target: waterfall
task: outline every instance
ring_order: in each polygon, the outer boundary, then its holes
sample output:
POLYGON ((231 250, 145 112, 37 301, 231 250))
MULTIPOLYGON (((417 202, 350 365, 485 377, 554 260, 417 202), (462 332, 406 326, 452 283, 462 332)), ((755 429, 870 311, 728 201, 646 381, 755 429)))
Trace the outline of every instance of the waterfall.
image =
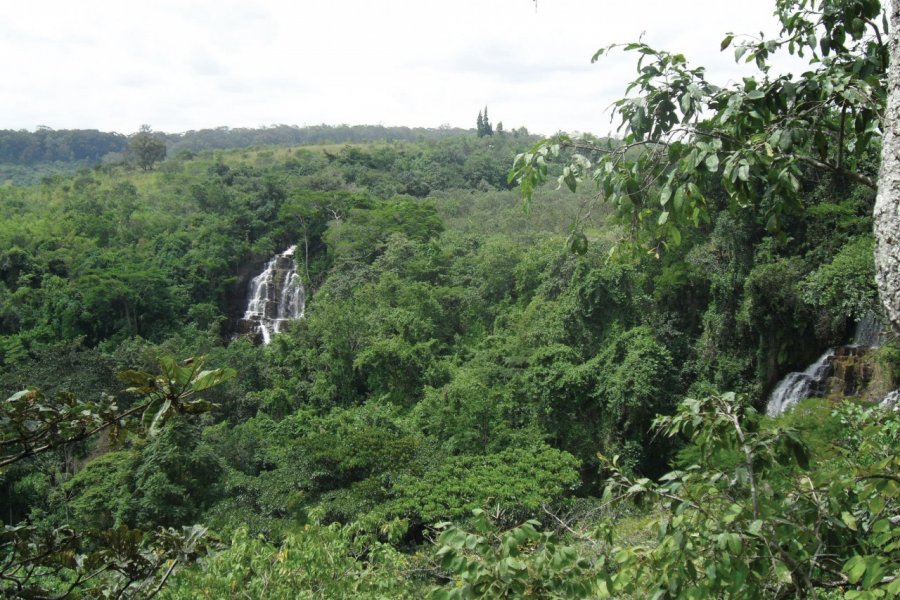
MULTIPOLYGON (((804 399, 813 396, 822 396, 828 391, 829 377, 836 374, 836 380, 845 377, 845 385, 850 385, 852 390, 859 383, 851 377, 848 383, 846 378, 850 374, 843 372, 835 373, 835 365, 840 366, 847 363, 847 357, 858 357, 864 355, 869 349, 879 347, 884 339, 883 326, 873 314, 867 314, 857 323, 851 344, 838 349, 830 349, 821 356, 804 371, 790 373, 781 380, 770 395, 766 407, 766 414, 771 417, 777 416, 804 399)), ((847 388, 841 389, 846 394, 847 388)))
POLYGON ((831 360, 835 355, 835 351, 830 349, 821 356, 804 371, 790 373, 783 379, 779 383, 769 397, 766 408, 766 414, 771 417, 777 416, 803 399, 824 393, 826 380, 831 371, 831 360))
POLYGON ((900 410, 900 389, 893 391, 889 393, 880 401, 879 406, 884 409, 896 411, 900 410))
POLYGON ((261 340, 263 344, 269 344, 274 334, 279 333, 285 323, 303 316, 305 308, 305 293, 294 256, 296 246, 292 246, 268 262, 263 271, 252 280, 249 287, 247 308, 241 321, 241 332, 250 334, 261 340))
POLYGON ((857 347, 864 347, 875 348, 880 347, 884 339, 884 333, 882 325, 874 315, 870 313, 860 319, 855 329, 852 346, 857 347))

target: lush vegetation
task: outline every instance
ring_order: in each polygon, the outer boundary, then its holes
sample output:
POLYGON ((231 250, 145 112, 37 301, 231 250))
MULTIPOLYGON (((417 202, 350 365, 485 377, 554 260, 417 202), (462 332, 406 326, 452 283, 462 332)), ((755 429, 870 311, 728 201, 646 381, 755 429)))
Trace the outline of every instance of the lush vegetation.
MULTIPOLYGON (((32 132, 21 130, 0 130, 0 182, 8 181, 20 184, 37 183, 55 175, 66 175, 101 164, 140 163, 140 153, 134 152, 134 141, 142 137, 143 129, 129 136, 118 133, 101 132, 94 130, 54 130, 41 126, 32 132)), ((164 143, 169 154, 187 157, 202 151, 241 148, 259 148, 277 145, 339 145, 358 143, 391 143, 405 141, 413 142, 457 137, 466 134, 466 130, 444 126, 436 129, 428 128, 388 127, 381 125, 334 126, 324 125, 297 127, 299 126, 277 125, 256 129, 223 127, 175 133, 154 132, 152 137, 164 143)), ((523 126, 511 132, 515 137, 528 138, 529 134, 523 126)), ((498 123, 498 128, 502 133, 502 123, 498 123)))
MULTIPOLYGON (((113 163, 0 190, 0 389, 7 401, 0 416, 0 495, 6 527, 0 543, 0 591, 15 596, 218 598, 782 597, 877 598, 900 594, 899 416, 857 398, 811 399, 780 419, 760 416, 767 394, 786 372, 801 369, 826 348, 846 343, 856 322, 877 310, 871 235, 875 136, 839 114, 865 108, 809 99, 813 127, 783 143, 782 80, 746 82, 738 92, 698 86, 682 57, 633 46, 647 57, 638 88, 646 99, 621 104, 627 123, 623 142, 559 139, 537 144, 523 132, 505 132, 479 113, 479 132, 357 144, 158 152, 165 135, 144 130, 131 148, 149 147, 154 160, 113 163), (304 317, 264 347, 234 335, 248 281, 271 255, 294 243, 310 299, 304 317), (688 135, 667 142, 665 127, 754 140, 750 148, 688 135), (513 163, 531 208, 524 214, 506 173, 513 163), (604 205, 578 181, 586 174, 598 181, 604 205), (837 146, 853 140, 855 155, 820 146, 818 136, 837 146), (656 76, 681 89, 678 105, 656 76), (553 177, 577 193, 540 185, 553 177), (829 168, 796 158, 808 151, 829 168)), ((824 24, 801 3, 778 2, 784 16, 807 20, 786 22, 785 45, 827 31, 822 69, 839 69, 863 51, 856 77, 878 87, 877 3, 828 1, 824 24)), ((873 382, 855 388, 859 396, 884 392, 900 384, 900 351, 891 344, 864 358, 873 382)), ((762 66, 780 41, 739 47, 762 66)), ((271 144, 265 130, 241 134, 271 144)))

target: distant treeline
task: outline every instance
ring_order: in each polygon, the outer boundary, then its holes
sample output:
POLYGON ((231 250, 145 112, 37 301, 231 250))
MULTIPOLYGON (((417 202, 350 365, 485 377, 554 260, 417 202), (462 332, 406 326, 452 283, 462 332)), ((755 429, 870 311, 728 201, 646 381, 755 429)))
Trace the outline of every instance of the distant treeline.
POLYGON ((55 130, 42 127, 33 132, 22 130, 0 130, 0 163, 20 165, 34 165, 42 163, 61 162, 99 161, 102 157, 110 153, 121 152, 127 150, 128 138, 122 134, 95 130, 55 130))
MULTIPOLYGON (((321 125, 303 127, 283 125, 262 128, 232 128, 224 127, 168 134, 158 133, 166 142, 170 154, 184 150, 195 152, 212 149, 240 148, 254 146, 320 144, 325 143, 384 142, 438 139, 468 133, 463 128, 431 128, 387 127, 380 125, 337 126, 321 125)), ((25 165, 60 162, 99 162, 106 154, 127 152, 129 137, 119 133, 94 130, 58 130, 42 127, 33 132, 22 130, 0 130, 0 164, 25 165)), ((513 135, 528 133, 523 129, 519 129, 513 135)))
POLYGON ((209 149, 239 148, 252 146, 320 144, 327 143, 341 144, 350 143, 410 141, 437 139, 464 134, 471 131, 459 128, 426 128, 388 127, 380 125, 341 125, 337 126, 321 125, 299 127, 286 125, 278 125, 264 128, 232 128, 224 127, 171 134, 165 136, 170 152, 182 150, 199 151, 209 149))

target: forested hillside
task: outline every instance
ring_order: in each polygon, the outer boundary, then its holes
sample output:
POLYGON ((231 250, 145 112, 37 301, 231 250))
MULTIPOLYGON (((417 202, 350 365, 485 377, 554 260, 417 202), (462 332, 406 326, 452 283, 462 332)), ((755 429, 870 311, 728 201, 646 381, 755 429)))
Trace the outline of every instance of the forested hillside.
MULTIPOLYGON (((81 169, 91 168, 102 163, 107 165, 138 161, 133 141, 139 137, 140 131, 129 135, 93 130, 56 130, 39 126, 34 132, 27 131, 0 130, 0 182, 9 181, 18 184, 38 183, 43 179, 58 174, 71 174, 81 169)), ((284 145, 315 145, 435 140, 465 134, 464 129, 445 127, 435 129, 402 127, 330 125, 304 126, 275 125, 256 129, 223 127, 175 133, 154 132, 154 137, 164 143, 168 154, 186 156, 200 151, 284 145)), ((515 137, 528 138, 527 130, 520 128, 512 132, 515 137)))
MULTIPOLYGON (((419 136, 378 129, 376 140, 266 138, 267 130, 206 132, 150 164, 110 163, 0 188, 0 393, 7 399, 0 415, 0 592, 12 597, 311 598, 788 598, 882 598, 900 595, 899 412, 877 404, 900 384, 900 346, 887 334, 871 347, 850 347, 858 323, 881 319, 873 256, 873 222, 879 143, 867 121, 850 133, 822 129, 825 142, 785 126, 784 80, 743 82, 737 102, 672 76, 694 76, 681 57, 635 45, 655 71, 639 71, 644 101, 620 106, 628 123, 621 140, 559 137, 542 143, 521 131, 446 132, 419 136), (297 271, 306 292, 305 314, 263 346, 238 331, 251 280, 272 256, 296 244, 297 271), (843 347, 826 386, 782 415, 764 416, 768 396, 787 373, 803 370, 827 349, 843 347), (674 102, 659 96, 658 75, 683 95, 674 102), (785 158, 799 149, 836 168, 785 158), (672 141, 668 136, 677 123, 701 132, 672 141), (754 141, 749 149, 731 141, 742 131, 754 141)), ((824 27, 836 59, 878 93, 885 67, 852 66, 853 38, 881 57, 879 4, 828 1, 830 22, 795 8, 804 44, 824 27)), ((857 105, 815 104, 841 124, 857 105)), ((742 52, 765 64, 766 42, 742 52)))

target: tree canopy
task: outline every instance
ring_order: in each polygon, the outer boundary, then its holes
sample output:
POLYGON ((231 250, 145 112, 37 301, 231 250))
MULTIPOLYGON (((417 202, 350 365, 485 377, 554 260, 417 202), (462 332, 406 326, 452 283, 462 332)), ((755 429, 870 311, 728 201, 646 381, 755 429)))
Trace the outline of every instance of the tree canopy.
POLYGON ((165 159, 167 151, 165 142, 158 136, 153 133, 150 125, 142 125, 138 133, 134 134, 129 141, 129 152, 133 155, 134 159, 139 166, 146 171, 151 170, 154 164, 165 159))
MULTIPOLYGON (((603 47, 592 57, 595 62, 609 52, 621 50, 637 54, 637 77, 626 87, 631 94, 613 103, 621 138, 602 141, 560 135, 543 141, 517 157, 511 177, 520 183, 526 203, 530 202, 536 185, 548 177, 547 161, 565 154, 566 162, 558 181, 571 189, 587 178, 596 184, 600 198, 613 206, 626 226, 626 237, 659 252, 680 244, 686 228, 708 222, 712 209, 725 205, 731 211, 752 213, 771 233, 781 232, 786 220, 804 210, 811 171, 832 175, 840 187, 852 182, 876 188, 878 154, 887 89, 888 25, 879 1, 779 0, 775 7, 782 29, 777 38, 761 39, 730 33, 721 41, 721 51, 734 49, 735 61, 755 64, 758 74, 724 86, 708 81, 704 67, 692 66, 683 54, 655 49, 640 41, 603 47), (773 72, 772 57, 782 51, 808 60, 808 71, 784 74, 773 72)), ((582 237, 573 236, 573 248, 578 248, 582 237)))
MULTIPOLYGON (((774 41, 728 35, 720 47, 757 66, 758 75, 719 88, 683 56, 634 43, 623 47, 638 59, 638 78, 618 106, 622 139, 556 137, 538 144, 524 132, 435 132, 410 142, 178 151, 144 169, 123 161, 0 187, 0 393, 0 513, 0 594, 29 597, 155 596, 172 600, 245 595, 279 598, 608 598, 882 598, 900 595, 899 412, 875 405, 900 385, 900 349, 889 337, 878 349, 849 344, 857 322, 869 322, 876 300, 873 223, 883 100, 885 26, 876 5, 863 0, 778 1, 783 30, 774 41), (248 282, 273 255, 290 246, 308 299, 303 319, 292 320, 266 347, 239 333, 248 282), (833 377, 781 417, 763 411, 769 393, 787 373, 801 371, 827 348, 833 377), (791 77, 771 72, 771 57, 782 49, 811 59, 809 72, 791 77), (522 185, 531 213, 520 211, 515 179, 522 185), (576 193, 540 184, 555 179, 576 193)), ((415 129, 213 130, 165 142, 282 141, 296 136, 414 134, 415 129)))

